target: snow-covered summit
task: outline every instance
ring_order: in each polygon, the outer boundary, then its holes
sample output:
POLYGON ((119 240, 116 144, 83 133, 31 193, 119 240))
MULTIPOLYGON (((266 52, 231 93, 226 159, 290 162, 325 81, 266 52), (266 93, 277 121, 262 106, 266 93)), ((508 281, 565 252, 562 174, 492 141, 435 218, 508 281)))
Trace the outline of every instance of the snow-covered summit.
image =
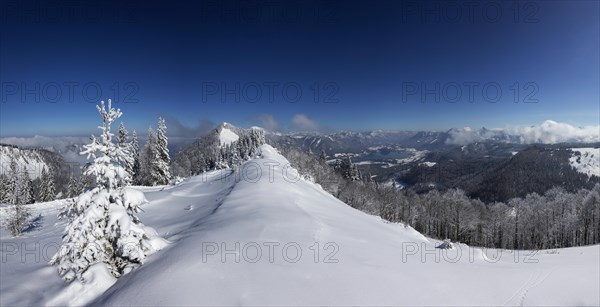
POLYGON ((222 146, 229 145, 239 139, 239 136, 229 129, 225 128, 223 128, 219 133, 219 137, 220 145, 222 146))
POLYGON ((216 129, 217 133, 218 133, 219 143, 220 146, 224 146, 229 145, 239 139, 239 135, 234 132, 234 130, 240 129, 226 122, 222 122, 216 129))

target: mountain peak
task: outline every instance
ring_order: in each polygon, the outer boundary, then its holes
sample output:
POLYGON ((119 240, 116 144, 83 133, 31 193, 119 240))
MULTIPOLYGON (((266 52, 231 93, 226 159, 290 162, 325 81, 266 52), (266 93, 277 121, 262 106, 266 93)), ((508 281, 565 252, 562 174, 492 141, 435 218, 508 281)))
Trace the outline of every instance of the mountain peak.
POLYGON ((224 122, 217 128, 220 146, 224 146, 229 145, 239 139, 239 135, 234 132, 234 131, 240 129, 236 127, 229 124, 225 122, 224 122))
POLYGON ((233 125, 227 122, 221 122, 221 123, 217 125, 216 129, 219 130, 226 128, 238 128, 233 125))

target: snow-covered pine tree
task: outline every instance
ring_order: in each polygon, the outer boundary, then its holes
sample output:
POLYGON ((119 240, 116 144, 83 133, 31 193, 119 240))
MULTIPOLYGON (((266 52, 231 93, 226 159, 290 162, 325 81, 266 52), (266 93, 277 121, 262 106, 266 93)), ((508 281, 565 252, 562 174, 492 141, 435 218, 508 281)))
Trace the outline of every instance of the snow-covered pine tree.
POLYGON ((8 191, 7 199, 9 203, 13 204, 17 204, 19 201, 19 195, 18 191, 19 187, 18 168, 16 161, 12 158, 9 166, 8 181, 7 193, 8 191))
MULTIPOLYGON (((33 189, 31 180, 28 175, 25 169, 20 173, 16 172, 10 175, 15 179, 11 185, 13 189, 12 195, 13 213, 8 220, 7 225, 9 230, 13 236, 19 236, 27 224, 30 215, 29 210, 24 206, 27 204, 33 202, 33 189)), ((11 165, 11 171, 16 170, 16 166, 11 165)))
POLYGON ((167 129, 165 121, 163 118, 159 117, 156 138, 156 143, 158 155, 158 160, 156 164, 157 169, 156 170, 159 176, 158 184, 168 184, 171 177, 170 172, 169 163, 170 165, 170 159, 168 147, 168 139, 166 135, 166 129, 167 129))
POLYGON ((130 184, 132 180, 134 172, 133 170, 134 166, 134 158, 132 154, 131 144, 129 143, 129 139, 128 132, 122 122, 119 126, 119 130, 118 143, 119 147, 121 147, 126 154, 125 167, 126 171, 130 174, 130 178, 129 183, 130 184))
POLYGON ((159 184, 160 178, 158 171, 157 172, 158 166, 157 167, 159 156, 157 148, 157 143, 156 134, 152 128, 148 129, 147 141, 142 150, 141 163, 142 170, 141 171, 141 184, 146 185, 153 186, 159 184))
POLYGON ((9 180, 4 174, 0 174, 0 203, 8 203, 9 201, 8 199, 10 194, 8 190, 9 186, 9 180))
POLYGON ((68 182, 67 189, 67 197, 75 197, 79 195, 82 192, 80 188, 80 183, 78 179, 75 176, 71 175, 68 182))
POLYGON ((131 155, 133 158, 132 173, 131 171, 133 185, 134 184, 140 184, 140 171, 141 173, 139 145, 137 134, 135 130, 134 130, 132 134, 131 147, 131 155))
POLYGON ((46 197, 46 191, 47 185, 46 183, 48 179, 48 175, 46 169, 47 168, 42 168, 42 170, 39 179, 39 189, 37 199, 40 202, 45 202, 46 197))
POLYGON ((142 264, 147 256, 164 245, 164 241, 160 239, 152 228, 144 226, 134 214, 140 211, 140 205, 147 202, 142 192, 126 188, 129 181, 129 175, 124 167, 127 155, 122 148, 112 142, 111 124, 122 115, 119 109, 112 108, 110 99, 106 108, 103 101, 97 108, 103 120, 100 127, 102 134, 99 140, 92 135, 92 142, 84 146, 82 154, 86 154, 92 163, 85 169, 84 175, 95 176, 96 186, 80 195, 67 209, 69 213, 63 215, 72 217, 72 220, 66 228, 62 246, 49 263, 58 266, 59 274, 67 281, 78 279, 85 282, 88 269, 93 266, 104 266, 114 277, 119 277, 137 266, 142 264))
POLYGON ((125 127, 123 123, 120 123, 118 131, 119 133, 119 135, 117 139, 117 142, 120 147, 125 147, 128 142, 128 132, 125 127))
POLYGON ((41 180, 40 193, 39 198, 41 202, 45 202, 54 200, 56 196, 56 192, 54 182, 54 177, 51 170, 47 171, 44 167, 41 174, 41 180))
POLYGON ((20 201, 24 204, 31 204, 35 202, 35 196, 32 179, 30 177, 27 171, 23 170, 21 173, 20 180, 19 195, 20 193, 22 200, 20 201))

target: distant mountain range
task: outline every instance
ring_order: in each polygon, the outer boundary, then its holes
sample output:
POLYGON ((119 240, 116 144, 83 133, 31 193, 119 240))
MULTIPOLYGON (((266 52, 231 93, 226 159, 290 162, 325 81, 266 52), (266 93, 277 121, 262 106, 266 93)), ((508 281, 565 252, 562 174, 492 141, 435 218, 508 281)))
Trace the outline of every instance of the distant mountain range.
MULTIPOLYGON (((325 134, 305 133, 269 134, 268 138, 277 146, 286 146, 295 147, 314 154, 324 151, 331 162, 341 156, 350 156, 364 175, 369 175, 377 181, 384 183, 393 183, 402 188, 411 188, 418 192, 423 192, 434 189, 462 188, 470 196, 487 201, 505 201, 514 197, 522 197, 531 192, 543 193, 554 186, 560 186, 571 192, 581 188, 590 188, 600 180, 593 168, 599 165, 600 155, 590 152, 582 154, 577 152, 575 148, 599 148, 600 142, 582 143, 586 140, 595 140, 589 135, 581 132, 579 138, 543 133, 534 129, 524 134, 508 131, 482 128, 476 130, 465 128, 442 132, 408 131, 393 132, 387 131, 355 132, 342 132, 325 134), (545 140, 552 144, 529 144, 536 140, 545 140), (578 156, 588 160, 584 163, 578 163, 578 156), (573 140, 573 142, 557 142, 560 140, 573 140)), ((549 131, 556 126, 552 123, 547 122, 543 126, 549 131)))
MULTIPOLYGON (((598 135, 594 135, 594 129, 574 127, 546 120, 542 125, 528 127, 500 129, 477 129, 463 128, 444 131, 388 131, 378 130, 362 132, 344 131, 332 133, 298 132, 281 133, 265 131, 257 127, 245 129, 226 123, 222 123, 209 132, 190 142, 171 144, 172 169, 175 175, 186 176, 199 173, 207 167, 215 167, 223 153, 222 148, 242 138, 247 138, 253 130, 259 129, 265 132, 267 141, 275 147, 292 147, 316 155, 324 151, 331 162, 342 156, 350 156, 364 175, 371 175, 377 182, 388 183, 395 182, 400 188, 410 188, 420 192, 432 189, 462 188, 471 196, 487 201, 506 200, 513 197, 520 197, 532 192, 542 193, 553 186, 560 186, 571 191, 579 188, 591 186, 600 179, 594 168, 600 164, 598 154, 594 155, 594 149, 599 147, 598 135), (579 153, 572 148, 590 148, 590 152, 579 153)), ((36 137, 36 140, 20 141, 29 145, 36 141, 46 149, 6 145, 2 145, 3 173, 10 159, 17 159, 21 165, 51 165, 53 170, 65 173, 76 162, 81 166, 86 158, 78 154, 87 138, 54 138, 36 137)), ((65 180, 69 175, 60 175, 61 180, 65 180)), ((38 176, 40 172, 33 171, 33 176, 38 176)))

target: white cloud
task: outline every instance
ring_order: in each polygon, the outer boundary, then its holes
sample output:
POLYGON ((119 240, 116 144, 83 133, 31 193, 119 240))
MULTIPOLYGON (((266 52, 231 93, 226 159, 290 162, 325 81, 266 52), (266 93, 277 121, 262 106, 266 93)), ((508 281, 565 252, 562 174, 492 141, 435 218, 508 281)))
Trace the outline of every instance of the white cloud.
POLYGON ((89 143, 90 137, 75 137, 71 136, 53 137, 41 136, 37 135, 32 137, 6 137, 0 138, 0 143, 15 145, 21 147, 36 147, 41 148, 61 154, 66 162, 73 162, 82 163, 86 161, 86 157, 79 154, 80 149, 81 151, 80 145, 89 143))
POLYGON ((276 131, 279 127, 279 123, 275 118, 275 117, 269 114, 260 114, 256 116, 251 118, 252 121, 257 122, 260 127, 264 128, 269 131, 276 131))
POLYGON ((552 144, 566 142, 576 142, 581 143, 600 142, 600 126, 593 126, 577 127, 569 124, 556 122, 551 120, 548 120, 539 125, 529 126, 508 126, 504 128, 494 129, 483 129, 477 130, 467 127, 460 129, 454 129, 450 131, 450 136, 446 143, 453 144, 463 145, 471 143, 488 140, 494 140, 514 143, 529 144, 535 143, 552 144))
POLYGON ((292 117, 293 128, 297 130, 312 131, 316 131, 320 129, 320 125, 315 121, 303 114, 297 114, 292 117))

